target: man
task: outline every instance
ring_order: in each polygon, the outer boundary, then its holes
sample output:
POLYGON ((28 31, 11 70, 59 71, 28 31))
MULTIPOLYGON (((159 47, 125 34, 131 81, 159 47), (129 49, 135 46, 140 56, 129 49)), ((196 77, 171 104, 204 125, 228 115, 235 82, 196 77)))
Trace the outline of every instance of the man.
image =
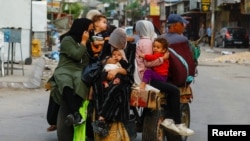
POLYGON ((187 86, 192 82, 192 79, 187 79, 194 77, 195 71, 195 63, 194 61, 191 47, 189 47, 189 42, 186 36, 183 35, 185 27, 189 22, 179 15, 175 14, 172 14, 168 16, 167 24, 168 32, 160 36, 168 40, 169 46, 169 69, 168 82, 164 84, 158 83, 154 85, 152 82, 152 86, 153 86, 168 94, 167 102, 169 107, 167 108, 165 120, 160 125, 169 130, 174 131, 180 135, 185 136, 189 136, 195 133, 194 131, 188 128, 185 124, 181 123, 181 117, 179 109, 180 101, 180 93, 178 87, 182 87, 187 86), (164 89, 164 87, 167 88, 168 89, 164 89), (175 90, 175 86, 176 88, 178 90, 175 90), (170 85, 175 84, 172 86, 170 85))
POLYGON ((189 45, 188 40, 186 36, 183 36, 183 32, 185 31, 185 27, 189 22, 179 15, 177 14, 172 14, 168 16, 167 26, 168 24, 168 32, 160 36, 164 37, 169 42, 170 52, 170 58, 169 77, 169 81, 177 86, 185 86, 191 82, 193 77, 195 76, 195 64, 191 47, 189 45), (186 62, 187 64, 186 68, 182 66, 184 66, 181 62, 179 57, 176 57, 176 53, 182 57, 186 62), (191 78, 189 79, 191 80, 187 80, 187 77, 191 78), (172 49, 175 53, 174 53, 170 50, 172 49))
POLYGON ((207 38, 207 40, 210 47, 211 45, 211 24, 209 24, 206 30, 207 38))

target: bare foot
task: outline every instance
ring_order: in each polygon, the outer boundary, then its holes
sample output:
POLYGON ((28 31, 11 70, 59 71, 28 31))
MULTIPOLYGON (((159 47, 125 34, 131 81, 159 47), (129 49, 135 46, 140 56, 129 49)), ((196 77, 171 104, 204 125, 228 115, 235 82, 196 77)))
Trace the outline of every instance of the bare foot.
POLYGON ((100 121, 105 121, 104 117, 101 116, 97 119, 100 121))
POLYGON ((145 82, 141 82, 140 87, 141 90, 145 90, 146 84, 145 82))
POLYGON ((113 84, 120 84, 120 79, 119 78, 115 78, 113 81, 113 84))
POLYGON ((108 82, 103 82, 104 88, 110 87, 109 86, 108 82))

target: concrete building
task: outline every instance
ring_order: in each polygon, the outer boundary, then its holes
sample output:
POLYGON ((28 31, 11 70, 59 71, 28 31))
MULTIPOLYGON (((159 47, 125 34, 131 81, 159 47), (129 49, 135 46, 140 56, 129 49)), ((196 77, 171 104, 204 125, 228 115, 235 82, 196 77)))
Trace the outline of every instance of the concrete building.
MULTIPOLYGON (((179 14, 188 19, 190 23, 187 26, 187 31, 189 39, 191 39, 195 40, 198 38, 198 34, 199 28, 202 23, 206 26, 211 23, 212 19, 211 18, 213 13, 212 4, 210 2, 209 7, 208 11, 202 11, 202 2, 207 1, 211 1, 209 0, 161 0, 160 5, 161 19, 160 19, 163 25, 165 21, 166 23, 166 19, 169 14, 174 13, 179 14)), ((214 0, 214 23, 214 31, 217 32, 221 27, 228 26, 241 26, 247 28, 249 33, 250 31, 250 24, 249 26, 250 18, 250 0, 214 0)))

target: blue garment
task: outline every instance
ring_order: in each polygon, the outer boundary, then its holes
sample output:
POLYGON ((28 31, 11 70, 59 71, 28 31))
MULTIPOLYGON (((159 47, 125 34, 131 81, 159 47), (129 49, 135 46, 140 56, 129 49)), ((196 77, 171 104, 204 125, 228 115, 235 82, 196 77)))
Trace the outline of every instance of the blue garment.
POLYGON ((211 37, 211 28, 209 26, 206 31, 207 35, 207 36, 211 37))

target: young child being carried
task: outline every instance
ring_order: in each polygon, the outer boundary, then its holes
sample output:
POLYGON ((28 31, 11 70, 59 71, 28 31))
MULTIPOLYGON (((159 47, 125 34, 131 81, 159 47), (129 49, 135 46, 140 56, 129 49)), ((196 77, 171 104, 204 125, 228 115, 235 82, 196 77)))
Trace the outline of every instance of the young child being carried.
MULTIPOLYGON (((146 69, 143 75, 143 79, 140 85, 140 89, 145 90, 146 84, 150 84, 149 83, 152 79, 156 80, 165 81, 166 83, 168 74, 169 63, 168 59, 165 59, 163 63, 161 65, 155 66, 149 69, 146 69)), ((166 53, 168 53, 168 43, 166 39, 158 37, 158 38, 155 39, 153 43, 153 54, 139 54, 139 56, 147 61, 153 61, 160 58, 159 57, 165 56, 163 55, 166 53)))
MULTIPOLYGON (((102 80, 103 80, 102 82, 105 88, 109 87, 109 83, 112 79, 107 76, 107 72, 110 70, 116 69, 119 68, 127 68, 128 64, 127 60, 125 56, 124 50, 122 49, 114 49, 112 52, 112 53, 111 57, 108 58, 106 62, 104 67, 104 71, 102 73, 102 80)), ((113 80, 113 84, 118 84, 120 83, 120 79, 117 75, 113 80)))
POLYGON ((94 15, 92 19, 93 25, 93 29, 90 33, 90 39, 92 43, 91 47, 95 57, 99 55, 99 54, 102 50, 102 49, 105 41, 106 39, 107 41, 109 36, 106 31, 108 26, 107 21, 107 20, 106 16, 102 15, 95 15, 95 17, 94 15))

